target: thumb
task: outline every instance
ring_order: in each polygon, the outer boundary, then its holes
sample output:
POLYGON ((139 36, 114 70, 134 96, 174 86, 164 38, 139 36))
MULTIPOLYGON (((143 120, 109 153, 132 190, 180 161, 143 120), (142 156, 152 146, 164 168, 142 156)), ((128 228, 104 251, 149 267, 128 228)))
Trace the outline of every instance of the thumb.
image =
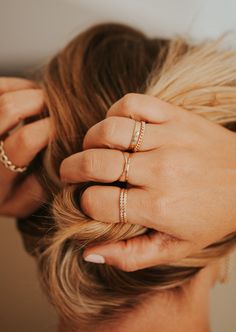
POLYGON ((109 265, 112 265, 124 271, 129 272, 157 265, 169 264, 177 261, 189 255, 191 251, 191 246, 190 242, 178 239, 164 233, 158 232, 151 232, 153 233, 138 236, 124 241, 124 240, 112 243, 86 248, 83 254, 85 261, 95 263, 105 263, 109 265))

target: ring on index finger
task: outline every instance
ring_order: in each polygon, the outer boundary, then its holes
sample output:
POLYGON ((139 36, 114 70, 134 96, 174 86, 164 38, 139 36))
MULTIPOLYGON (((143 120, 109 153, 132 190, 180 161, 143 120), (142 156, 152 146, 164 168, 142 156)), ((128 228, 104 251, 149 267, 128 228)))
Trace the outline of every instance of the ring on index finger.
POLYGON ((131 141, 129 148, 129 150, 133 151, 134 152, 138 152, 140 149, 143 141, 145 130, 145 125, 146 125, 145 121, 135 121, 135 124, 133 133, 131 141))

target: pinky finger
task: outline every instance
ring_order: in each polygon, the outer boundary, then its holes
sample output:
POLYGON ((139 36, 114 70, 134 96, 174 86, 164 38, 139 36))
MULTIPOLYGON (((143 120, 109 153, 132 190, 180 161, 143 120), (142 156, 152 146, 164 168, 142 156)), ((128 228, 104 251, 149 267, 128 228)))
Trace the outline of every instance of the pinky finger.
POLYGON ((87 248, 84 252, 83 256, 86 261, 96 263, 107 263, 108 265, 112 265, 124 271, 129 272, 150 267, 157 265, 169 264, 177 261, 187 256, 192 250, 190 242, 177 239, 170 236, 164 233, 158 232, 154 232, 149 234, 143 235, 124 241, 120 241, 113 243, 87 248))

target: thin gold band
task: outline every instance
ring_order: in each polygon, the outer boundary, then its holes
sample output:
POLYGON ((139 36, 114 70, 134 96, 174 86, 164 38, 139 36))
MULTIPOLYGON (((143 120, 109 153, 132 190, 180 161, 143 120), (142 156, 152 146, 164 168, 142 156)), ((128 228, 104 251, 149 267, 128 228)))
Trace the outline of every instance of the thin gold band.
POLYGON ((128 178, 129 174, 130 164, 131 154, 129 153, 122 152, 125 162, 124 166, 123 171, 119 179, 119 181, 128 182, 128 178), (124 180, 122 180, 123 176, 124 174, 124 180))
POLYGON ((0 144, 0 162, 9 170, 16 173, 22 173, 26 171, 27 169, 27 167, 19 167, 13 164, 8 158, 5 152, 4 147, 4 143, 1 139, 0 144))

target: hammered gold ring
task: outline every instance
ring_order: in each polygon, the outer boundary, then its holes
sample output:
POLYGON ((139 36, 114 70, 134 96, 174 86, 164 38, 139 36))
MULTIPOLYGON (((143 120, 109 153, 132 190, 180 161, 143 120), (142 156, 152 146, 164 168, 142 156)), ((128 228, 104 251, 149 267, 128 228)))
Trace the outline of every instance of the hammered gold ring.
POLYGON ((145 121, 135 121, 135 124, 133 133, 131 141, 129 148, 130 151, 136 152, 140 151, 144 136, 145 130, 145 125, 146 125, 145 121))

